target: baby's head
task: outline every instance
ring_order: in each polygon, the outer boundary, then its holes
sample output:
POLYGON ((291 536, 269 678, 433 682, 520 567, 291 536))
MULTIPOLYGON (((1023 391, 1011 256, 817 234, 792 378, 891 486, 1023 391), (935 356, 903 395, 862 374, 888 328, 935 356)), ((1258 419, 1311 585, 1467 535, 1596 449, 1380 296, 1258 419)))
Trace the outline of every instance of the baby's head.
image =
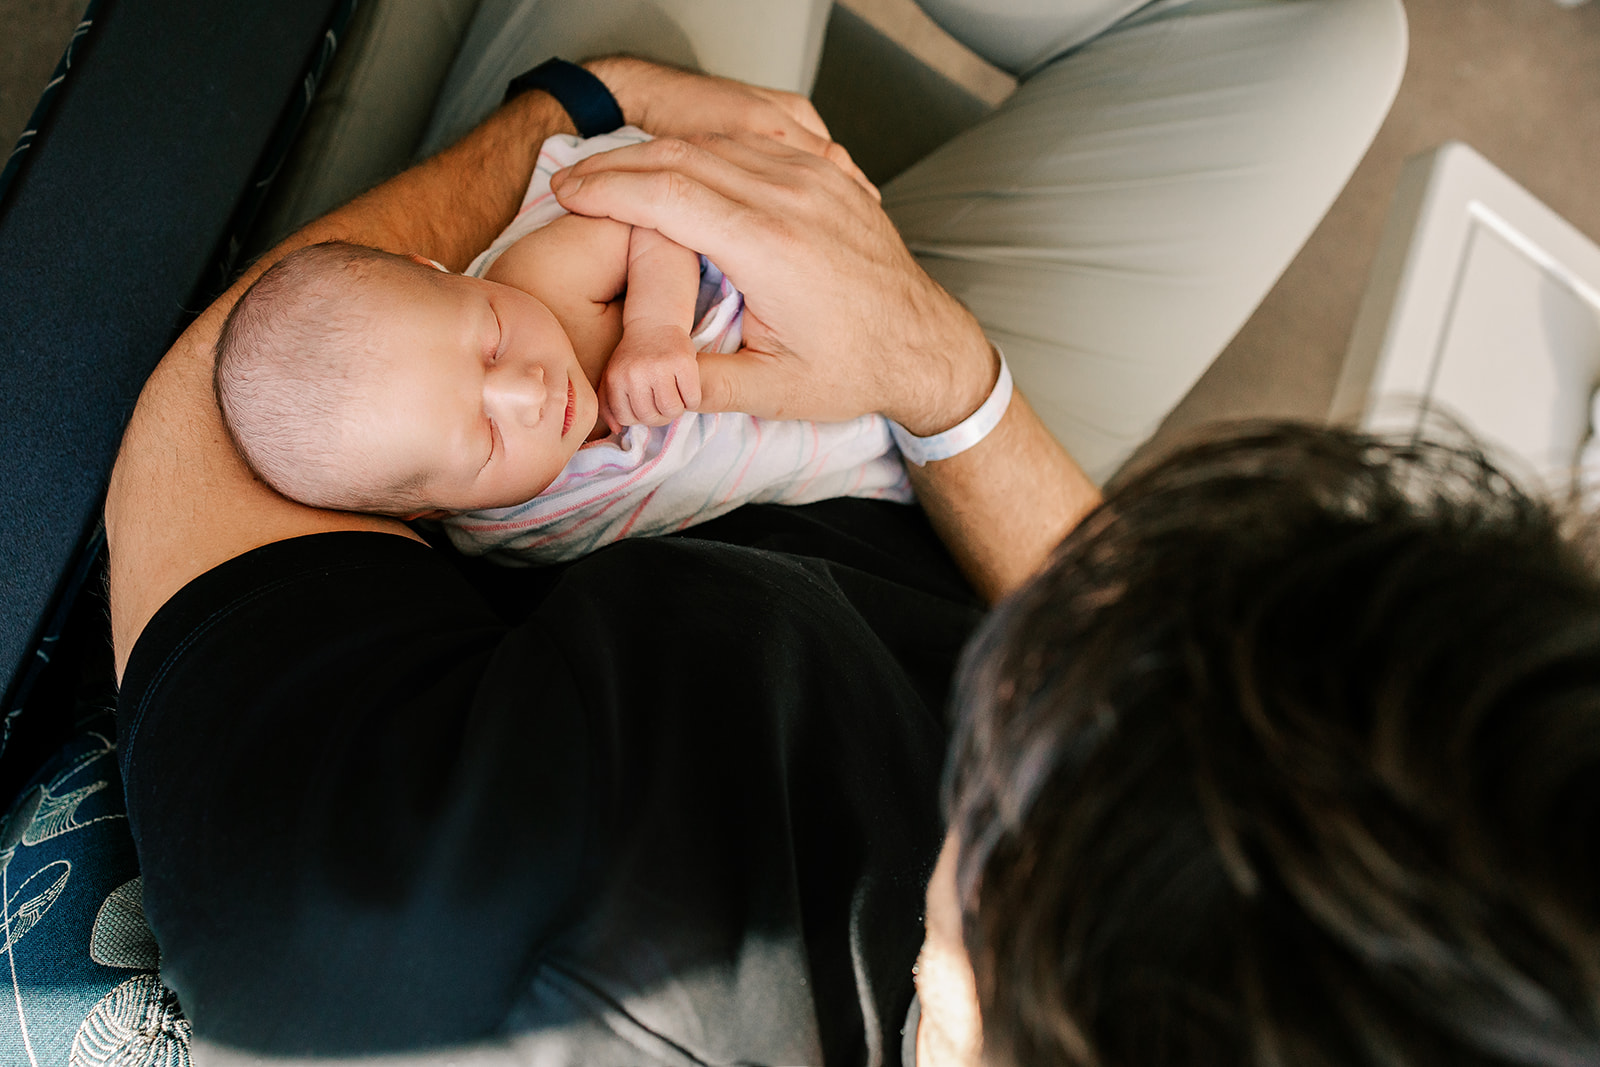
POLYGON ((559 323, 540 301, 517 289, 444 271, 423 259, 330 241, 293 252, 264 273, 232 309, 218 339, 214 383, 225 424, 241 454, 262 479, 285 496, 312 506, 402 516, 508 506, 528 500, 549 485, 594 427, 598 402, 559 323))

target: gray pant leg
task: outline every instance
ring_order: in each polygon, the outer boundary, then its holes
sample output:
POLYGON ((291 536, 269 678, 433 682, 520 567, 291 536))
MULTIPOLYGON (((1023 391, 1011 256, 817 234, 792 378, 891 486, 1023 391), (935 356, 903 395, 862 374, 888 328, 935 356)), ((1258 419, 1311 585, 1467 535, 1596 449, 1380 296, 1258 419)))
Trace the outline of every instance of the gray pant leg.
POLYGON ((479 0, 364 0, 356 8, 323 84, 319 86, 294 150, 276 179, 245 256, 250 260, 299 227, 404 169, 411 159, 440 89, 479 0))
POLYGON ((1055 434, 1097 481, 1107 478, 1156 427, 1242 325, 1322 217, 1359 161, 1393 99, 1404 65, 1406 34, 1400 0, 1197 0, 1180 6, 1154 5, 1036 73, 995 113, 898 177, 884 189, 884 204, 924 268, 970 307, 1007 354, 1019 385, 1055 434))
POLYGON ((1068 49, 1093 38, 1145 5, 1151 0, 916 0, 917 4, 946 31, 994 65, 1022 77, 1068 49))

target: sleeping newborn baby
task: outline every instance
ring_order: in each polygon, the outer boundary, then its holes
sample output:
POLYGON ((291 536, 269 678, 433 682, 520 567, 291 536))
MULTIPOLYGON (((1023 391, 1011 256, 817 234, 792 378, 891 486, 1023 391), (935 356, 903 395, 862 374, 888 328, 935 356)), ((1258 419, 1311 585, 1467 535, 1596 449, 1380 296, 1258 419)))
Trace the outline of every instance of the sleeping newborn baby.
POLYGON ((622 537, 672 532, 751 502, 802 503, 849 495, 909 502, 912 494, 885 420, 875 415, 844 423, 779 422, 738 414, 700 414, 696 352, 739 348, 742 299, 714 265, 653 231, 565 213, 548 190, 552 173, 584 156, 648 136, 628 128, 593 139, 549 138, 517 218, 462 275, 429 261, 336 242, 299 249, 265 272, 232 310, 217 345, 215 388, 227 428, 248 464, 276 491, 311 506, 441 520, 458 549, 512 563, 569 560, 622 537))

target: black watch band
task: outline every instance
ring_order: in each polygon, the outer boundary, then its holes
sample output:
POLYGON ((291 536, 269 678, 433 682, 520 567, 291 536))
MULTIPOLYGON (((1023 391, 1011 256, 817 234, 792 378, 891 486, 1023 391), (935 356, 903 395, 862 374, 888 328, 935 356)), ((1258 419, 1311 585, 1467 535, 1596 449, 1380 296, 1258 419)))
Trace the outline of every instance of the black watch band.
POLYGON ((587 138, 614 131, 625 124, 623 113, 615 98, 600 79, 582 67, 558 58, 550 58, 509 82, 504 99, 508 100, 522 92, 537 89, 548 93, 564 108, 581 136, 587 138))

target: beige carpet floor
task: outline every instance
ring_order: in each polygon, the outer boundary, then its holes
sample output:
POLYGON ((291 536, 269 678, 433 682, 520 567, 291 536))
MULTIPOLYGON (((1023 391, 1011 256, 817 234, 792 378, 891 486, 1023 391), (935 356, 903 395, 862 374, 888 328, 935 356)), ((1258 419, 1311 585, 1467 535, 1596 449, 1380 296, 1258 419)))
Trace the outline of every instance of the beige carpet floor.
POLYGON ((1600 241, 1600 3, 1564 9, 1549 0, 1405 0, 1412 35, 1407 71, 1391 114, 1343 194, 1260 308, 1164 425, 1155 447, 1211 419, 1264 416, 1325 418, 1401 166, 1408 156, 1454 139, 1471 145, 1592 238, 1600 241))

